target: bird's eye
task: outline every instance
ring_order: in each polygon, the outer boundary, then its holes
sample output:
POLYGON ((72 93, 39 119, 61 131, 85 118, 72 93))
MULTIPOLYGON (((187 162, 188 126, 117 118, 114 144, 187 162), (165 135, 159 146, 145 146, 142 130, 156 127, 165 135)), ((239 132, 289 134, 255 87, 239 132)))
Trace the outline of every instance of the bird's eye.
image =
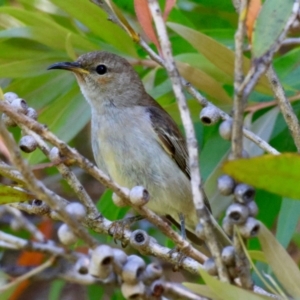
POLYGON ((107 71, 107 67, 105 65, 101 64, 96 67, 96 72, 100 75, 102 75, 106 73, 107 71))

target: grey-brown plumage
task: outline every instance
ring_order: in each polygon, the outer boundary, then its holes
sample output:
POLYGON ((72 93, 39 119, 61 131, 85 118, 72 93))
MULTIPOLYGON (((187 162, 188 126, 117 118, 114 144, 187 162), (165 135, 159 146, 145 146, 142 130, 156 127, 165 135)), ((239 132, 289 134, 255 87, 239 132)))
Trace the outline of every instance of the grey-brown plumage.
MULTIPOLYGON (((75 63, 60 63, 52 65, 49 69, 65 69, 73 71, 76 77, 82 93, 90 105, 92 113, 92 145, 95 158, 98 166, 120 185, 131 188, 137 185, 142 185, 149 190, 151 198, 147 206, 155 212, 161 215, 169 215, 172 220, 179 223, 178 213, 182 213, 185 217, 186 227, 193 232, 198 221, 193 203, 190 182, 190 172, 188 162, 188 155, 185 140, 172 118, 152 97, 147 94, 138 75, 126 60, 114 54, 106 52, 93 52, 80 56, 75 63)), ((205 204, 209 207, 208 200, 205 204)))

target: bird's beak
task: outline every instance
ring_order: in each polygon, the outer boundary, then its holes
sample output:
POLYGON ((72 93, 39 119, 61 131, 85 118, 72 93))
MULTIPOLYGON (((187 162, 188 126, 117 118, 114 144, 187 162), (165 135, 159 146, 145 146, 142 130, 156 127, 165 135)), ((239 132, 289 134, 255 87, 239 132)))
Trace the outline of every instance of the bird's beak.
POLYGON ((85 74, 89 74, 89 71, 84 69, 78 62, 58 62, 60 63, 56 63, 48 67, 47 70, 55 69, 59 69, 68 70, 76 73, 85 74))

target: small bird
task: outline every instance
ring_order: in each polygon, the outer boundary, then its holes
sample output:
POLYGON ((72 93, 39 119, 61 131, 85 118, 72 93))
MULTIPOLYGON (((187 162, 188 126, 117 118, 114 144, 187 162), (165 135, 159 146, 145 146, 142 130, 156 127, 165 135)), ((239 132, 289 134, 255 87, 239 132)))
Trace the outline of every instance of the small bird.
MULTIPOLYGON (((173 119, 146 91, 138 75, 127 60, 117 55, 102 50, 81 55, 75 62, 60 62, 52 65, 47 69, 59 69, 68 70, 74 73, 81 91, 86 100, 90 104, 92 118, 91 123, 92 145, 95 160, 99 168, 111 177, 119 185, 129 188, 140 185, 146 188, 150 194, 150 200, 146 205, 154 212, 162 216, 166 216, 175 223, 180 223, 182 215, 185 221, 185 225, 188 231, 194 232, 198 221, 192 198, 187 149, 185 139, 173 119)), ((191 240, 195 240, 195 236, 188 232, 188 236, 191 240)), ((206 206, 210 209, 209 203, 206 198, 206 206)))

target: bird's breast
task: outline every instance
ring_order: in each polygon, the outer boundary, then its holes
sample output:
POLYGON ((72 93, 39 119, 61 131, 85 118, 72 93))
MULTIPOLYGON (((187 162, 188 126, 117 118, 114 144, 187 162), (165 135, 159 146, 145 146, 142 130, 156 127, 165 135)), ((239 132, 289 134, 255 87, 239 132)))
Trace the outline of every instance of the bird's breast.
POLYGON ((92 140, 95 159, 99 167, 104 171, 116 182, 122 186, 131 188, 137 185, 143 185, 150 193, 151 199, 148 205, 149 208, 160 214, 171 214, 176 220, 179 212, 186 210, 190 212, 194 212, 191 195, 190 182, 173 160, 164 150, 159 143, 155 132, 152 127, 151 120, 144 107, 135 107, 137 108, 123 109, 114 108, 103 114, 92 112, 92 140))

